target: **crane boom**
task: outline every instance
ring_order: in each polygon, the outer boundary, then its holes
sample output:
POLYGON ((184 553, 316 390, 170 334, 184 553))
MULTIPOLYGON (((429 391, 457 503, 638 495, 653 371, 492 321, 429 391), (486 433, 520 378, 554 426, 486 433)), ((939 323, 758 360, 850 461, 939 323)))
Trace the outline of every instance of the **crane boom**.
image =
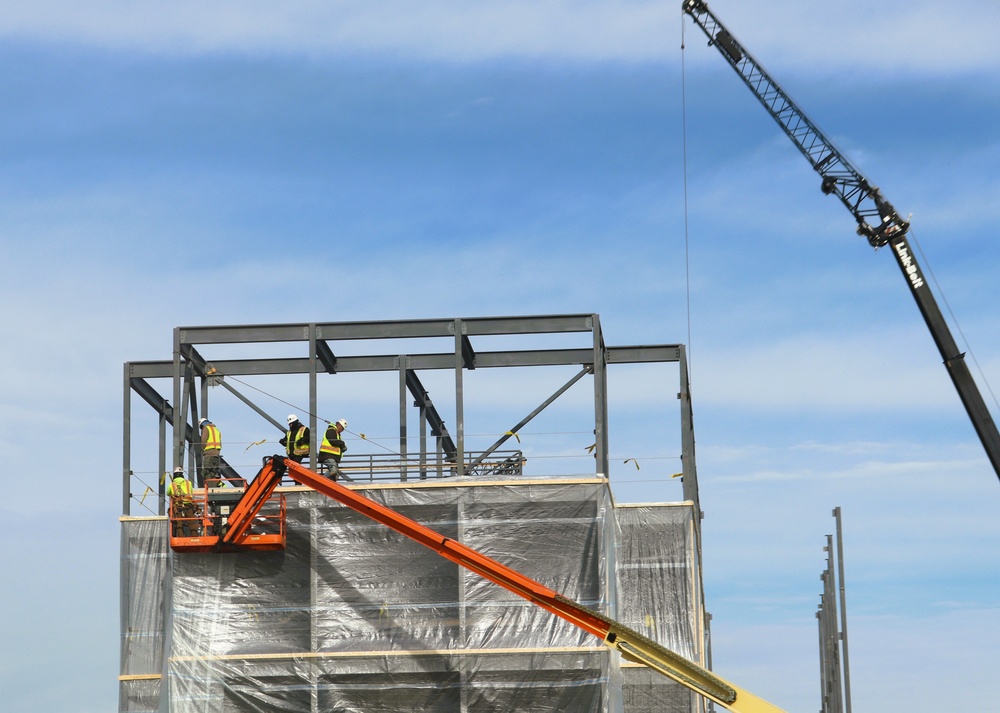
MULTIPOLYGON (((735 713, 783 713, 781 709, 761 698, 728 682, 709 671, 613 619, 581 605, 536 581, 460 542, 445 536, 393 510, 306 468, 293 460, 276 455, 267 460, 228 517, 226 531, 218 540, 216 550, 223 551, 238 549, 259 513, 284 476, 325 495, 431 549, 441 556, 485 578, 601 639, 604 644, 620 652, 625 659, 644 664, 735 713)), ((189 550, 181 545, 179 551, 189 550)))
POLYGON ((868 180, 832 143, 792 100, 780 86, 728 30, 702 0, 683 0, 682 11, 689 15, 731 66, 821 177, 821 191, 837 196, 856 220, 858 234, 866 238, 874 249, 889 246, 907 282, 955 387, 999 480, 1000 478, 1000 434, 981 394, 941 312, 906 237, 910 225, 868 180))

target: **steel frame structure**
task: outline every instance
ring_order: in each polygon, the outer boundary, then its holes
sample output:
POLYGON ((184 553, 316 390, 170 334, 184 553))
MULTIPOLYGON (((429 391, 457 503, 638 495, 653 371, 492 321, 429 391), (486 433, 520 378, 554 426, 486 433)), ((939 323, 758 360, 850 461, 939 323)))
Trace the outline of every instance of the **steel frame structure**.
MULTIPOLYGON (((694 502, 699 513, 692 416, 686 351, 684 345, 606 346, 597 314, 554 315, 383 321, 175 327, 172 360, 125 362, 123 386, 123 515, 131 515, 131 396, 135 392, 159 415, 159 473, 167 470, 167 445, 169 441, 172 467, 183 466, 185 445, 198 441, 198 418, 208 416, 208 386, 214 379, 281 432, 286 427, 225 381, 224 376, 303 374, 308 375, 310 432, 317 433, 317 384, 320 377, 367 372, 398 372, 399 392, 400 480, 406 480, 408 394, 418 409, 420 428, 420 463, 428 462, 427 429, 434 438, 439 464, 443 454, 452 475, 465 475, 584 376, 593 376, 594 450, 596 474, 605 478, 609 472, 607 368, 612 364, 678 363, 681 430, 681 461, 684 499, 694 502), (473 455, 466 451, 463 374, 473 369, 551 366, 580 366, 580 371, 550 397, 523 418, 485 452, 473 455), (452 352, 409 350, 406 354, 338 356, 337 344, 348 341, 418 340, 422 338, 447 338, 455 343, 452 352), (589 332, 590 338, 582 348, 477 350, 474 343, 478 338, 565 334, 589 332), (304 354, 299 357, 238 359, 205 361, 198 349, 207 345, 280 343, 302 343, 304 354), (418 379, 420 370, 452 370, 454 374, 454 434, 450 433, 443 418, 418 379), (149 383, 155 379, 171 379, 173 400, 167 399, 149 383), (168 441, 168 425, 173 429, 168 441)), ((317 444, 314 437, 309 461, 316 464, 317 444)), ((160 483, 159 506, 163 515, 164 485, 160 483)))
POLYGON ((818 625, 819 645, 819 657, 821 672, 821 713, 852 713, 846 605, 846 594, 841 507, 835 507, 832 512, 836 522, 836 544, 833 535, 826 535, 826 544, 823 549, 827 554, 827 567, 821 575, 823 590, 816 615, 818 625))

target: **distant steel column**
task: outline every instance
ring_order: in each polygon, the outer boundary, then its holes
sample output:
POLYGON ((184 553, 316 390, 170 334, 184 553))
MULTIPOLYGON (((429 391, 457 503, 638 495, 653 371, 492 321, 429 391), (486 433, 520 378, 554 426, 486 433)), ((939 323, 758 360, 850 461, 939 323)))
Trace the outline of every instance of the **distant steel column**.
POLYGON ((847 634, 846 589, 845 585, 841 512, 838 506, 833 511, 837 529, 837 546, 834 550, 833 535, 826 535, 827 543, 823 549, 827 554, 827 569, 820 575, 824 585, 819 609, 816 614, 819 624, 821 681, 823 696, 822 713, 851 713, 851 701, 847 634), (839 596, 839 617, 838 612, 838 592, 839 596))
POLYGON ((827 544, 824 549, 828 554, 827 571, 823 574, 824 590, 823 600, 824 604, 824 638, 829 656, 827 669, 829 673, 828 688, 830 696, 830 710, 834 713, 842 713, 843 709, 842 702, 841 664, 837 612, 836 587, 834 568, 833 536, 827 535, 827 544))
POLYGON ((815 614, 817 620, 818 642, 818 654, 821 684, 821 704, 820 713, 829 713, 828 700, 826 693, 826 659, 825 644, 823 634, 823 612, 821 604, 815 614))
POLYGON ((845 713, 851 713, 851 704, 847 626, 846 601, 846 589, 844 571, 843 542, 842 533, 841 510, 839 506, 832 511, 836 521, 838 577, 840 600, 841 630, 843 670, 845 713))

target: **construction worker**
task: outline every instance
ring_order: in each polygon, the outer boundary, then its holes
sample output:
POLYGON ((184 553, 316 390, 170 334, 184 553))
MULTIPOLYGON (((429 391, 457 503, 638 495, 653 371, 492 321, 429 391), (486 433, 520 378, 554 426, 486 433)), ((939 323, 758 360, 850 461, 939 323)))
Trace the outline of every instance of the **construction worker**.
POLYGON ((193 487, 190 481, 186 479, 183 468, 177 466, 174 470, 171 482, 167 489, 167 494, 170 498, 171 518, 173 525, 173 536, 178 537, 183 536, 188 537, 197 536, 199 530, 195 505, 192 496, 193 487))
POLYGON ((280 439, 279 443, 285 447, 288 458, 300 463, 310 453, 310 438, 309 429, 299 421, 298 415, 291 414, 287 417, 288 429, 284 437, 280 439))
POLYGON ((202 477, 204 484, 210 479, 221 479, 221 456, 222 440, 221 433, 217 426, 208 419, 203 417, 199 421, 199 426, 201 430, 203 454, 202 463, 202 477))
POLYGON ((339 473, 339 464, 343 454, 347 449, 346 443, 340 437, 346 428, 348 423, 344 418, 330 424, 326 429, 318 457, 321 472, 325 472, 326 476, 336 481, 339 473))

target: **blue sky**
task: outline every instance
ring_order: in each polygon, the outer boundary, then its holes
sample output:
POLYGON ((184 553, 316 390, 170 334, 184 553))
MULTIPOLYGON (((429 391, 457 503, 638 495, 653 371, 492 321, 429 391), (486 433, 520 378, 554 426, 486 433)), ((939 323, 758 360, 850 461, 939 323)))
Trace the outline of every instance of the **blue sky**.
MULTIPOLYGON (((9 486, 2 507, 0 688, 6 710, 106 711, 118 705, 118 536, 122 363, 169 357, 174 326, 598 312, 608 344, 689 343, 704 524, 705 583, 718 673, 792 712, 818 708, 815 613, 834 506, 843 508, 854 705, 925 713, 988 706, 998 650, 1000 571, 1000 489, 890 253, 870 249, 803 159, 689 20, 682 58, 680 2, 219 2, 97 2, 82 6, 56 1, 0 7, 0 253, 3 263, 0 428, 9 486)), ((913 223, 913 235, 941 287, 938 294, 993 410, 1000 377, 1000 251, 999 14, 992 2, 716 2, 710 5, 812 118, 913 223)), ((653 456, 639 473, 627 465, 612 475, 619 500, 679 500, 679 484, 653 456)), ((612 426, 612 448, 644 425, 624 416, 612 426)), ((621 390, 642 412, 644 384, 625 381, 621 390)), ((660 445, 628 443, 617 455, 658 454, 660 445)), ((562 384, 540 386, 531 408, 562 384)), ((352 415, 352 431, 377 430, 352 415)))

